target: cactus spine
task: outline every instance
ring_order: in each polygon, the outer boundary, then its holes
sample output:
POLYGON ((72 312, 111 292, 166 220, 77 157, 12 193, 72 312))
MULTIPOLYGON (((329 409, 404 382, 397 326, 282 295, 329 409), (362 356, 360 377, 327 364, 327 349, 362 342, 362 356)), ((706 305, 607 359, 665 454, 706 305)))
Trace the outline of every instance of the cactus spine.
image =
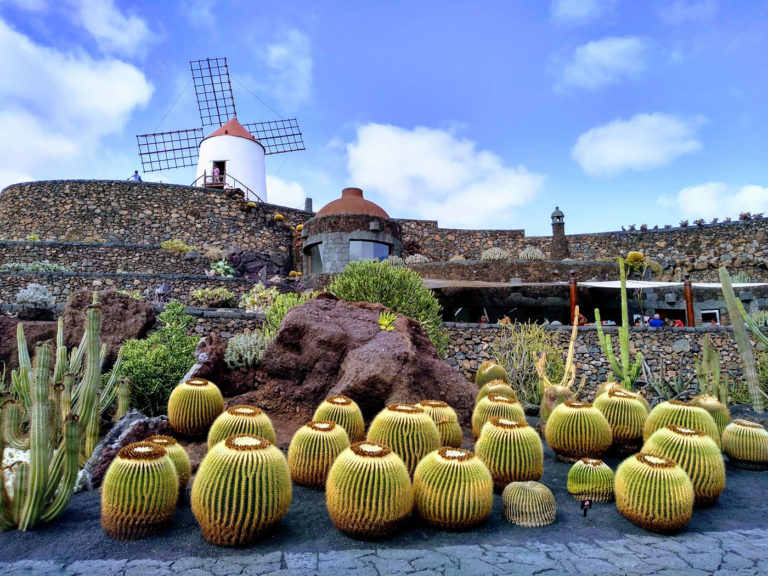
POLYGON ((435 423, 439 431, 441 442, 441 446, 460 448, 463 440, 463 433, 455 411, 445 402, 433 400, 422 400, 418 404, 432 419, 435 423))
POLYGON ((478 438, 483 427, 488 420, 493 416, 519 421, 525 421, 525 412, 520 402, 502 395, 490 394, 479 402, 475 407, 472 417, 472 428, 474 439, 478 438))
POLYGON ((649 414, 643 429, 643 437, 645 442, 657 430, 671 424, 704 432, 714 440, 719 448, 721 444, 720 436, 716 423, 707 411, 689 403, 676 400, 660 402, 649 414))
POLYGON ((611 427, 614 448, 618 454, 631 454, 639 451, 643 442, 643 427, 648 415, 646 407, 640 400, 638 394, 627 391, 620 387, 596 397, 593 404, 605 417, 611 427))
POLYGON ((731 416, 728 407, 714 396, 710 395, 698 395, 691 399, 691 404, 705 410, 711 415, 717 426, 719 433, 721 437, 725 427, 731 422, 731 416))
POLYGON ((475 383, 479 389, 492 380, 501 380, 505 383, 509 384, 509 379, 507 374, 503 367, 493 360, 486 360, 479 365, 475 377, 475 383))
POLYGON ((402 458, 405 463, 411 476, 419 461, 428 453, 438 449, 441 445, 440 435, 436 425, 430 417, 420 407, 408 404, 392 404, 380 412, 371 423, 367 437, 368 442, 381 443, 389 447, 402 458))
POLYGON ((554 409, 548 420, 545 432, 545 439, 560 461, 573 462, 584 457, 599 458, 609 449, 612 443, 612 434, 610 425, 602 413, 589 403, 574 401, 567 401, 554 409))
POLYGON ((728 425, 724 431, 722 439, 723 450, 729 459, 729 463, 736 467, 749 470, 768 470, 768 432, 760 425, 746 420, 738 419, 728 425))
POLYGON ((191 474, 191 464, 187 452, 173 437, 165 435, 154 435, 147 438, 145 441, 160 446, 165 449, 175 468, 178 479, 179 490, 184 491, 188 484, 191 474))
POLYGON ((526 421, 517 421, 504 418, 493 417, 483 426, 480 436, 475 445, 475 451, 478 458, 483 461, 488 468, 493 478, 495 488, 501 491, 508 483, 534 480, 539 480, 543 473, 543 446, 540 438, 534 429, 530 427, 526 421))
POLYGON ((337 456, 351 445, 343 427, 331 421, 312 421, 299 429, 292 438, 287 454, 287 459, 292 481, 297 484, 316 489, 324 489, 328 473, 337 456))
POLYGON ((224 410, 224 401, 220 391, 216 385, 202 378, 195 378, 178 384, 171 393, 168 403, 168 414, 170 426, 178 434, 188 437, 199 437, 205 435, 214 421, 224 410))
POLYGON ((357 404, 345 395, 334 395, 326 399, 316 410, 313 416, 313 420, 318 421, 332 421, 345 429, 349 438, 350 442, 355 443, 365 439, 365 425, 362 412, 357 404))
POLYGON ((543 484, 533 481, 526 482, 514 482, 507 485, 502 494, 502 499, 505 518, 510 522, 525 527, 539 527, 549 525, 555 522, 556 516, 556 501, 551 491, 543 484))
POLYGON ((576 500, 590 500, 598 502, 609 502, 614 500, 614 473, 606 463, 599 459, 583 458, 575 463, 569 471, 567 479, 567 490, 576 500))
POLYGON ((247 434, 262 437, 272 443, 276 443, 276 435, 270 418, 260 408, 244 405, 237 405, 229 408, 218 416, 211 425, 208 433, 207 442, 209 451, 216 444, 232 435, 239 434, 247 434))

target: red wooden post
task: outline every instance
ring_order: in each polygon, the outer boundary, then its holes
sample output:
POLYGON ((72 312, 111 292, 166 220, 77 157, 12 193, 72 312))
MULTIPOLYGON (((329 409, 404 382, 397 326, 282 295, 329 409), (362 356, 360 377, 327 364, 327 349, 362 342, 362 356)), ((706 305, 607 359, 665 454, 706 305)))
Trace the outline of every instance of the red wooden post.
POLYGON ((692 284, 690 280, 690 275, 687 271, 684 276, 684 294, 686 305, 687 325, 690 327, 695 327, 695 321, 693 301, 692 284))
POLYGON ((576 270, 569 270, 570 278, 570 284, 569 288, 570 298, 570 319, 569 324, 573 324, 575 315, 575 311, 577 304, 577 287, 576 270))

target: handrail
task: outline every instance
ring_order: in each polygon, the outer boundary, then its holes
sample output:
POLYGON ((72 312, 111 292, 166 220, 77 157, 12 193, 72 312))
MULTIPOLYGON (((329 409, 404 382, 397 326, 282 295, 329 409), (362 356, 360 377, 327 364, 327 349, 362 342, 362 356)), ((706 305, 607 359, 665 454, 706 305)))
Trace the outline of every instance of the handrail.
POLYGON ((202 178, 203 183, 203 187, 216 189, 233 188, 239 188, 244 192, 246 201, 265 202, 258 195, 240 181, 234 177, 229 173, 220 174, 219 176, 208 175, 206 170, 203 174, 192 182, 191 186, 198 186, 202 178))

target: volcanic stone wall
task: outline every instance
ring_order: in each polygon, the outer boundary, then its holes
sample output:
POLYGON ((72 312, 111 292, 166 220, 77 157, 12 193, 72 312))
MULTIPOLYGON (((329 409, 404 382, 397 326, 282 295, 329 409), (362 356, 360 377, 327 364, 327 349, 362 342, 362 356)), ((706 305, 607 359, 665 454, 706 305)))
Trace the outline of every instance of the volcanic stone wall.
POLYGON ((408 265, 423 278, 454 280, 467 280, 491 282, 508 282, 513 278, 518 278, 525 282, 569 282, 571 269, 575 271, 579 280, 615 280, 618 276, 618 265, 612 262, 581 262, 542 260, 508 260, 486 261, 476 260, 472 261, 436 262, 408 265))

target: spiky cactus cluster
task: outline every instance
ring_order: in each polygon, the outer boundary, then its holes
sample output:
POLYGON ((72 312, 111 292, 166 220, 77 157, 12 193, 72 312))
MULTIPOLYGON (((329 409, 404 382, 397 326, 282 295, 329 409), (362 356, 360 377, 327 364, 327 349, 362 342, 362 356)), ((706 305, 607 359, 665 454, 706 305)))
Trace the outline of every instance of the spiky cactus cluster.
POLYGON ((611 428, 613 440, 613 449, 620 454, 630 454, 639 451, 643 442, 643 428, 648 415, 647 407, 639 400, 639 395, 621 388, 612 388, 605 393, 596 397, 593 404, 605 417, 611 428))
POLYGON ((435 423, 439 432, 442 446, 460 448, 463 440, 463 433, 456 412, 449 405, 444 402, 435 400, 422 400, 418 404, 432 419, 435 423))
POLYGON ((642 453, 670 458, 686 471, 693 484, 696 506, 705 506, 713 504, 718 498, 725 487, 726 479, 725 467, 721 451, 712 439, 701 431, 674 425, 669 425, 654 432, 643 446, 642 453))
POLYGON ((179 492, 179 481, 174 464, 163 447, 149 442, 137 442, 122 448, 110 465, 104 478, 101 497, 101 524, 107 535, 120 540, 128 540, 142 538, 157 532, 171 519, 175 511, 179 492))
POLYGON ((188 484, 191 474, 191 464, 186 450, 173 437, 165 435, 153 435, 144 440, 162 447, 163 447, 174 465, 177 474, 180 491, 184 491, 188 484))
POLYGON ((545 434, 546 440, 560 461, 573 462, 583 457, 599 458, 609 449, 612 443, 612 434, 610 425, 602 413, 590 403, 575 401, 567 401, 555 408, 548 419, 545 434))
POLYGON ((287 462, 283 453, 266 439, 254 435, 241 434, 228 437, 225 441, 217 443, 207 454, 200 465, 192 489, 190 498, 192 511, 201 527, 203 536, 209 543, 220 546, 242 546, 252 543, 277 523, 287 513, 292 497, 292 486, 287 462))
POLYGON ((691 404, 701 408, 708 412, 712 417, 716 424, 720 435, 722 436, 723 431, 731 421, 731 415, 727 406, 714 396, 706 394, 698 395, 691 399, 691 404))
POLYGON ((357 404, 345 395, 333 395, 324 400, 316 410, 313 416, 313 420, 318 421, 332 421, 345 429, 349 438, 350 442, 355 443, 365 439, 365 425, 362 412, 357 404))
POLYGON ((768 470, 768 432, 761 425, 742 419, 737 419, 728 425, 724 430, 722 440, 723 450, 728 457, 729 463, 736 467, 751 470, 768 470))
POLYGON ((721 444, 720 435, 716 424, 711 415, 705 410, 686 402, 675 400, 662 402, 653 408, 644 424, 643 437, 645 442, 657 430, 672 424, 686 428, 703 431, 715 441, 719 448, 721 444))
POLYGON ((545 425, 554 408, 567 401, 576 401, 575 393, 568 387, 553 385, 544 390, 542 397, 540 408, 540 421, 545 425))
POLYGON ((508 383, 500 379, 494 379, 482 386, 477 395, 475 401, 475 405, 490 394, 496 394, 506 396, 513 400, 518 400, 516 393, 508 383))
POLYGON ((488 468, 493 478, 495 489, 502 490, 508 483, 534 480, 539 480, 543 473, 543 447, 540 437, 536 432, 525 420, 519 421, 503 418, 493 417, 483 426, 480 436, 475 445, 475 452, 478 458, 483 461, 488 468))
POLYGON ((567 479, 567 490, 576 500, 590 500, 598 502, 609 502, 614 500, 614 473, 609 466, 599 459, 583 458, 575 463, 569 471, 567 479))
POLYGON ((418 463, 425 455, 441 447, 440 434, 435 423, 421 407, 409 404, 392 404, 380 412, 370 424, 367 438, 369 442, 380 443, 388 446, 403 459, 411 476, 413 474, 418 463))
POLYGON ((276 437, 273 425, 267 414, 257 407, 245 405, 237 405, 229 408, 218 416, 212 424, 208 433, 207 443, 209 451, 214 445, 232 435, 239 434, 247 434, 262 437, 272 443, 276 443, 276 437))
POLYGON ((346 432, 342 427, 331 421, 313 421, 298 429, 291 441, 287 454, 287 459, 291 477, 294 483, 316 489, 323 489, 330 469, 337 456, 351 445, 346 432))
POLYGON ((472 419, 472 429, 474 438, 477 439, 485 423, 489 421, 491 417, 496 417, 519 421, 525 421, 525 412, 521 403, 506 396, 495 394, 490 394, 477 403, 473 412, 472 419))
POLYGON ((454 529, 465 529, 481 523, 490 515, 493 504, 493 481, 487 468, 472 452, 458 448, 444 447, 425 456, 418 465, 415 472, 413 485, 415 509, 418 514, 430 524, 441 528, 454 529))
POLYGON ((353 444, 339 455, 330 470, 326 484, 326 505, 333 524, 342 532, 354 538, 381 538, 395 533, 410 515, 413 507, 413 490, 408 470, 402 459, 386 445, 367 441, 353 444))
POLYGON ((556 516, 556 502, 551 490, 539 482, 529 481, 527 482, 514 482, 507 485, 502 494, 502 499, 505 518, 510 522, 525 527, 539 527, 549 525, 555 522, 556 516))
POLYGON ((213 422, 224 409, 224 400, 218 387, 210 381, 200 378, 195 378, 179 384, 171 393, 168 403, 168 412, 169 422, 173 430, 178 434, 188 437, 200 437, 205 435, 213 422))
POLYGON ((479 389, 492 380, 501 380, 506 383, 509 383, 509 379, 507 374, 503 367, 493 360, 486 360, 479 365, 475 377, 475 383, 479 389))

